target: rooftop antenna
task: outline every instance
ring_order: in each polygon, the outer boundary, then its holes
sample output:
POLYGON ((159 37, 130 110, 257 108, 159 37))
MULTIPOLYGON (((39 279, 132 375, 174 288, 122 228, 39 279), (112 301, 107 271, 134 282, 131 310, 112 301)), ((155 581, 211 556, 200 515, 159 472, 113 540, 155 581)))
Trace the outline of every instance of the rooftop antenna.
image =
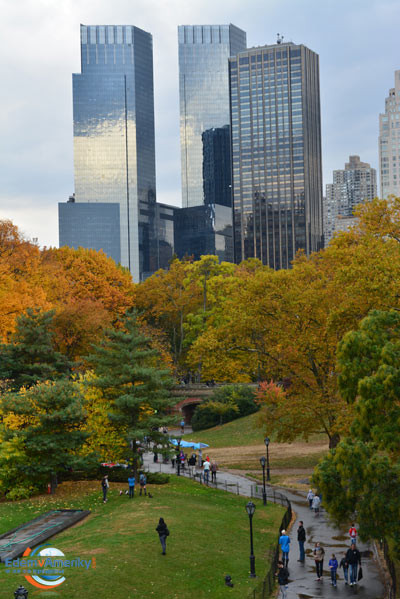
POLYGON ((277 44, 281 44, 284 38, 284 36, 279 33, 277 33, 277 44))

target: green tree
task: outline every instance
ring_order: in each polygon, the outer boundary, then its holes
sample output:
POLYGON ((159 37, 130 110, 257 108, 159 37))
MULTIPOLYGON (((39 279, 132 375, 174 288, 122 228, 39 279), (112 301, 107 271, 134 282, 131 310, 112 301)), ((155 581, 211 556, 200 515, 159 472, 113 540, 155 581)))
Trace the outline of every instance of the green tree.
POLYGON ((95 376, 87 382, 88 386, 101 390, 103 397, 110 402, 111 408, 109 415, 111 422, 119 429, 127 444, 131 448, 133 467, 136 472, 139 462, 138 445, 146 436, 150 436, 155 442, 165 443, 165 436, 158 432, 159 428, 175 421, 168 413, 176 402, 170 396, 169 389, 172 385, 172 380, 169 375, 169 371, 162 367, 161 358, 157 350, 151 348, 151 341, 142 335, 138 326, 136 314, 132 313, 120 319, 117 327, 107 330, 101 343, 93 348, 93 352, 87 359, 92 366, 95 376))
POLYGON ((30 308, 17 318, 15 332, 12 336, 10 343, 4 343, 0 345, 0 379, 7 380, 7 387, 13 391, 19 390, 23 387, 27 388, 37 383, 62 377, 70 372, 70 364, 66 357, 54 349, 52 325, 55 314, 53 310, 45 312, 30 308))
POLYGON ((82 398, 77 385, 67 379, 58 381, 41 383, 15 393, 6 393, 1 398, 0 407, 2 419, 0 461, 0 484, 2 491, 6 492, 16 487, 29 488, 30 492, 42 489, 50 479, 54 486, 57 474, 70 467, 76 467, 81 464, 77 453, 87 436, 81 429, 85 420, 82 398))
POLYGON ((250 387, 246 385, 226 385, 215 389, 211 397, 199 405, 195 411, 192 421, 193 430, 199 430, 222 424, 247 415, 257 411, 258 407, 256 403, 254 390, 250 387))
POLYGON ((400 539, 400 463, 400 314, 396 311, 383 312, 375 310, 360 323, 358 330, 347 333, 338 347, 339 389, 342 396, 347 402, 354 405, 354 418, 350 428, 350 434, 319 464, 314 475, 315 482, 322 490, 328 510, 337 520, 350 519, 357 512, 360 536, 378 539, 387 536, 394 538, 398 547, 400 539))

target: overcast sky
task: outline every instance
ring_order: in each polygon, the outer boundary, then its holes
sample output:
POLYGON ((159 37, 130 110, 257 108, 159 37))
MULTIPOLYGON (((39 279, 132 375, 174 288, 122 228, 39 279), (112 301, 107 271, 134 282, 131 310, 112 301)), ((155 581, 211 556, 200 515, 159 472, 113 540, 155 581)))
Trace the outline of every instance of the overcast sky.
POLYGON ((1 159, 0 218, 10 218, 28 237, 38 237, 40 245, 58 245, 58 202, 66 201, 74 189, 72 143, 72 72, 80 72, 80 24, 132 24, 153 34, 155 99, 157 182, 157 200, 180 206, 180 171, 177 28, 181 24, 219 24, 232 23, 245 30, 249 47, 275 43, 277 31, 285 36, 285 40, 304 44, 320 55, 320 72, 324 185, 331 181, 333 169, 342 168, 349 155, 356 154, 378 168, 378 114, 384 110, 384 101, 390 87, 394 87, 394 71, 400 68, 400 0, 28 0, 0 0, 0 60, 1 68, 0 155, 1 159))

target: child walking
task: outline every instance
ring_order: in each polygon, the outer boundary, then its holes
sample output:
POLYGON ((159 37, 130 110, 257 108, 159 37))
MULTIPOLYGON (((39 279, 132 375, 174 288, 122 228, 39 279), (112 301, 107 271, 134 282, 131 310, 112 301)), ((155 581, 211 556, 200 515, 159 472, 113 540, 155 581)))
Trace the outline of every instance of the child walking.
POLYGON ((331 583, 335 588, 337 585, 337 573, 338 563, 334 553, 333 555, 332 553, 332 557, 329 561, 329 566, 331 574, 331 583))

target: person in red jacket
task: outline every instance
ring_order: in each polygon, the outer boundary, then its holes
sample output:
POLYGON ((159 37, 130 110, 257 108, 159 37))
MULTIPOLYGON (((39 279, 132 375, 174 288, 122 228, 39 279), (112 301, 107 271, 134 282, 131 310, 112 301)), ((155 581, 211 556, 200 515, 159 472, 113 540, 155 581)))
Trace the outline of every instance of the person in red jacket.
POLYGON ((357 531, 355 527, 354 522, 349 529, 350 542, 356 544, 357 535, 357 531))

